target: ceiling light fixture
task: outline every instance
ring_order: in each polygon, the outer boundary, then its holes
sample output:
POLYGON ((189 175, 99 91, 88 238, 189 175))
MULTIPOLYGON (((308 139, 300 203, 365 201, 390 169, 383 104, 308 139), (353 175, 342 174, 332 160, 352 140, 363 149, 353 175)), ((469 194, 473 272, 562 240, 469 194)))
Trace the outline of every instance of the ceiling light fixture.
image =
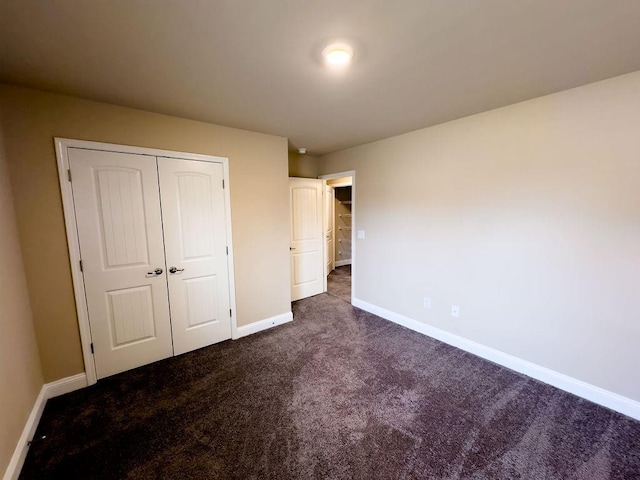
POLYGON ((322 53, 326 63, 330 66, 340 67, 347 66, 351 62, 353 55, 353 49, 349 45, 342 43, 334 43, 325 48, 322 53))

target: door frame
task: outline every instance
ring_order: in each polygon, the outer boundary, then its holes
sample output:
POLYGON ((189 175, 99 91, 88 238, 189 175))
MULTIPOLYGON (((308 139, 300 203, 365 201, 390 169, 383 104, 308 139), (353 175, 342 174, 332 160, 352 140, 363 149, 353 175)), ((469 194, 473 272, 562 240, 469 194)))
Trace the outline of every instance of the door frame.
POLYGON ((223 165, 224 195, 226 218, 226 239, 229 250, 227 258, 227 265, 229 280, 229 298, 232 311, 231 317, 232 339, 238 338, 237 325, 232 233, 230 190, 228 158, 215 156, 149 148, 55 137, 54 140, 58 170, 58 177, 62 198, 68 248, 76 309, 80 334, 81 344, 88 386, 97 383, 97 377, 94 357, 91 351, 92 340, 84 284, 84 279, 80 264, 81 258, 72 187, 69 169, 68 148, 79 148, 83 149, 124 153, 219 163, 223 165))
MULTIPOLYGON (((324 209, 326 208, 327 204, 327 200, 325 196, 327 193, 327 188, 331 188, 333 195, 331 199, 331 205, 333 225, 331 226, 332 236, 331 241, 334 252, 334 260, 333 265, 335 269, 335 208, 334 204, 335 198, 335 190, 332 185, 328 185, 325 179, 323 179, 323 223, 327 218, 327 213, 324 209)), ((326 293, 328 289, 327 278, 330 273, 327 268, 328 258, 328 253, 326 249, 326 237, 324 247, 325 247, 324 264, 323 292, 326 293)), ((326 229, 323 230, 326 236, 326 229)))
POLYGON ((357 208, 356 195, 356 170, 351 170, 349 171, 345 171, 329 174, 321 175, 317 178, 327 181, 325 180, 344 177, 351 177, 352 181, 352 211, 351 250, 352 259, 351 262, 351 304, 353 304, 355 298, 356 276, 356 260, 357 256, 356 253, 357 249, 356 238, 357 234, 356 227, 356 212, 357 208))

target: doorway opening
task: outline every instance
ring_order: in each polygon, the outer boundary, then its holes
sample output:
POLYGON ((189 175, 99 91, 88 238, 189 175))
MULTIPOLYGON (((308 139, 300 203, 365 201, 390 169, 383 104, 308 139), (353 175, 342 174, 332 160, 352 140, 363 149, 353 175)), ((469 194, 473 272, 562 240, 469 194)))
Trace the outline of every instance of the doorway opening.
POLYGON ((325 182, 325 229, 326 291, 330 294, 351 303, 355 292, 355 240, 356 236, 355 207, 355 171, 350 171, 320 176, 325 182))

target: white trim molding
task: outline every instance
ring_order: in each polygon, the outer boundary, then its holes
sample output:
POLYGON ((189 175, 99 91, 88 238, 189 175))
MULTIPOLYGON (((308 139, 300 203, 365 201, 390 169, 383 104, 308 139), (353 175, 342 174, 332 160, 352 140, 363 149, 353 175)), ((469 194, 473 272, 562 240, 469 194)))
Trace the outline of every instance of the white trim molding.
POLYGON ((81 373, 76 375, 64 378, 44 385, 43 388, 46 392, 46 398, 48 399, 63 395, 87 387, 88 385, 87 377, 85 373, 81 373))
POLYGON ((291 311, 286 313, 268 318, 243 326, 238 327, 236 332, 233 338, 234 340, 277 326, 293 321, 293 315, 291 311))
POLYGON ((515 371, 623 414, 640 421, 640 402, 623 396, 542 366, 533 363, 462 337, 391 311, 359 299, 354 298, 352 302, 353 306, 410 329, 515 371))
POLYGON ((22 432, 3 478, 5 480, 17 480, 21 471, 23 465, 28 451, 29 443, 33 437, 43 412, 47 399, 45 396, 45 387, 43 386, 35 401, 34 405, 22 432))
POLYGON ((68 377, 49 383, 43 385, 34 403, 34 405, 24 427, 11 460, 4 475, 3 480, 14 480, 18 479, 28 451, 29 443, 33 438, 48 399, 52 398, 84 388, 88 385, 86 373, 83 373, 68 377))

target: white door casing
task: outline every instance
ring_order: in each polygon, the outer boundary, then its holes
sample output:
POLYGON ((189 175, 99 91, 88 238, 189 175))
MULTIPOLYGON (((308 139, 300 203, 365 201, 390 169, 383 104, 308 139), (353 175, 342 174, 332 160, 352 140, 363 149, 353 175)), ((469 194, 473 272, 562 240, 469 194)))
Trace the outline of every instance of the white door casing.
POLYGON ((92 339, 94 345, 97 378, 101 378, 173 355, 169 315, 164 247, 155 157, 70 148, 68 152, 70 169, 73 173, 73 192, 80 250, 82 256, 87 306, 90 318, 92 339))
POLYGON ((231 338, 229 287, 229 277, 227 269, 227 250, 225 230, 226 223, 223 184, 223 169, 222 164, 170 158, 158 158, 158 168, 161 196, 174 351, 177 355, 231 338))
POLYGON ((324 284, 326 280, 324 258, 323 207, 323 184, 322 180, 291 177, 289 181, 290 199, 290 237, 292 297, 294 301, 324 292, 324 284))

